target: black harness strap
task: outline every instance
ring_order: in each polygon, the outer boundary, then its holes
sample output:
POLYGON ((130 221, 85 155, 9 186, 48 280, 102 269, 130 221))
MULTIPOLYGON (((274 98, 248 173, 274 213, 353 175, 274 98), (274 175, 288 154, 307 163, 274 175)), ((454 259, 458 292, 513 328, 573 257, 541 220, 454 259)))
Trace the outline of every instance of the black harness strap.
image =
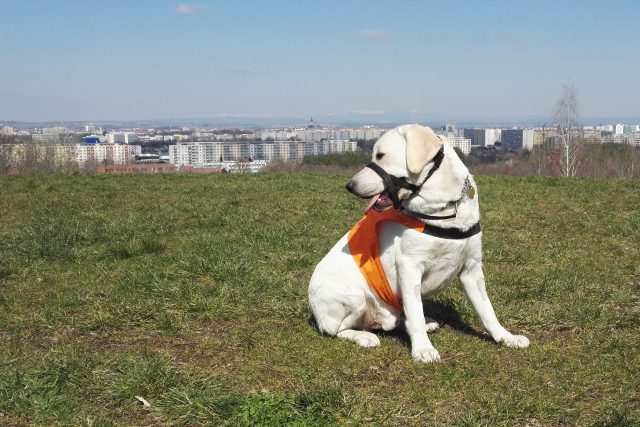
POLYGON ((481 232, 480 222, 477 222, 469 229, 465 231, 455 228, 443 228, 429 224, 425 225, 423 233, 431 236, 444 239, 457 240, 465 239, 473 236, 481 232))
POLYGON ((377 164, 370 162, 367 166, 379 175, 383 181, 384 186, 392 201, 395 209, 399 209, 401 205, 401 201, 399 200, 397 187, 408 189, 413 192, 419 190, 419 187, 410 183, 404 178, 399 178, 389 174, 377 164))
POLYGON ((442 146, 438 151, 434 157, 433 160, 434 163, 432 167, 425 178, 419 186, 417 186, 417 189, 421 188, 426 182, 439 168, 444 158, 444 146, 442 146))
MULTIPOLYGON (((402 203, 399 199, 397 193, 398 193, 397 188, 403 188, 412 192, 412 195, 421 189, 421 188, 426 182, 439 168, 444 158, 444 146, 442 146, 434 157, 433 160, 433 165, 424 179, 419 185, 409 183, 406 177, 399 177, 389 174, 382 168, 374 162, 370 162, 366 167, 370 168, 380 176, 383 181, 385 188, 391 199, 395 209, 399 209, 402 203)), ((445 219, 445 217, 440 218, 431 218, 434 219, 445 219)))

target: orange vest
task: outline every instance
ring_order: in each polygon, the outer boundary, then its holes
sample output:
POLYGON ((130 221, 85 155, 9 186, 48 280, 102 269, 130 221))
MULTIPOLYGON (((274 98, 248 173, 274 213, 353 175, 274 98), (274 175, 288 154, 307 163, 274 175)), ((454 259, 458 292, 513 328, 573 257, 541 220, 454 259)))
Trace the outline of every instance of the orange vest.
POLYGON ((381 223, 385 221, 392 221, 422 232, 425 226, 423 222, 415 218, 405 215, 394 209, 390 209, 380 212, 371 209, 348 233, 348 243, 351 254, 370 287, 385 303, 399 313, 403 313, 402 303, 392 291, 380 260, 379 228, 381 223))

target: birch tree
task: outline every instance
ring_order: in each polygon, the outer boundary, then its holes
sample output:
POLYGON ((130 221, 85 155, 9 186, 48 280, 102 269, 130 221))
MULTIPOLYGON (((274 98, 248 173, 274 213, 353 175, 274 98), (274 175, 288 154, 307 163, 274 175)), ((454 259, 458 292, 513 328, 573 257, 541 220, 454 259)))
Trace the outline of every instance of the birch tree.
POLYGON ((579 144, 580 138, 577 120, 578 116, 579 108, 577 96, 577 91, 574 85, 570 83, 566 83, 556 104, 554 115, 554 119, 558 125, 558 129, 561 137, 561 154, 560 173, 567 177, 575 177, 579 163, 579 144))

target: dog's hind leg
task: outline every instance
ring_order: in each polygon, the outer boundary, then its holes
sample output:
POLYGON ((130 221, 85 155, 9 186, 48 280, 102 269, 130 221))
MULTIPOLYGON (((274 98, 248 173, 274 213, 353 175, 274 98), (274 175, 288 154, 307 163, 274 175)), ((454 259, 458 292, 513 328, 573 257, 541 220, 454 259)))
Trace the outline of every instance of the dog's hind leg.
POLYGON ((336 336, 350 340, 362 347, 374 347, 380 345, 380 339, 374 334, 364 330, 352 329, 354 328, 363 326, 363 318, 365 314, 364 311, 353 312, 344 319, 341 324, 339 329, 340 329, 336 336))
MULTIPOLYGON (((429 317, 425 316, 425 330, 427 333, 432 332, 436 330, 440 327, 439 323, 435 320, 429 317)), ((402 324, 402 326, 404 326, 405 320, 404 318, 398 318, 398 325, 402 324)), ((385 330, 389 330, 390 329, 386 329, 382 328, 385 330)))
POLYGON ((333 301, 330 305, 323 301, 313 300, 311 306, 316 318, 316 322, 321 332, 326 335, 333 336, 350 340, 362 347, 374 347, 380 344, 379 338, 373 333, 359 329, 364 326, 363 318, 365 314, 366 308, 363 304, 362 309, 353 310, 355 307, 333 301))
POLYGON ((404 317, 403 317, 385 309, 386 310, 380 310, 375 313, 373 319, 371 319, 372 324, 376 326, 370 329, 381 329, 385 331, 390 331, 398 327, 404 325, 404 317))
POLYGON ((362 313, 351 313, 342 320, 336 328, 336 319, 335 317, 328 322, 323 322, 322 332, 329 335, 350 340, 362 347, 374 347, 380 344, 379 338, 373 333, 363 330, 353 329, 362 325, 362 313))
POLYGON ((440 327, 439 323, 435 320, 429 317, 425 316, 425 323, 426 321, 425 328, 426 332, 430 332, 434 331, 440 327))
POLYGON ((367 331, 350 329, 346 329, 337 333, 337 337, 348 339, 354 342, 362 347, 374 347, 380 345, 380 341, 378 337, 374 334, 367 331))
POLYGON ((318 293, 314 292, 312 298, 310 298, 310 305, 315 317, 317 326, 321 333, 331 336, 348 339, 363 347, 374 347, 380 344, 379 338, 374 334, 368 331, 360 330, 365 324, 363 318, 366 312, 366 306, 364 303, 364 295, 362 295, 362 301, 360 304, 360 298, 348 298, 339 302, 332 298, 325 298, 325 293, 318 293))

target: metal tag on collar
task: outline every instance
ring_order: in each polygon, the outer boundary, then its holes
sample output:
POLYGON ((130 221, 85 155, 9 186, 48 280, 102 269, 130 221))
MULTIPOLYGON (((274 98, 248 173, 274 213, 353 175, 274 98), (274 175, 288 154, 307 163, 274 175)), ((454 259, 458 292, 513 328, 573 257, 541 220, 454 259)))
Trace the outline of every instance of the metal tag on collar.
POLYGON ((475 195, 475 188, 472 186, 470 186, 467 190, 466 194, 469 198, 473 199, 475 195))

